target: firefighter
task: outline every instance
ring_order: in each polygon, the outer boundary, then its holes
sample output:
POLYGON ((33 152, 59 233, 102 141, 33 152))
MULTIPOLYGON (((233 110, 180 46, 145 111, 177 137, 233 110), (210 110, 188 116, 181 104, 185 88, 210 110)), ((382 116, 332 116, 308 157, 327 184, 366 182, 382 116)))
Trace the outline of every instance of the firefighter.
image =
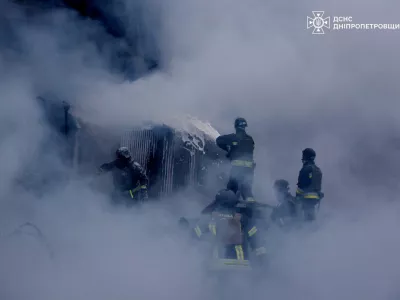
POLYGON ((99 173, 112 171, 113 175, 114 190, 113 195, 113 199, 117 201, 122 199, 129 200, 126 204, 131 205, 136 202, 141 202, 148 199, 147 189, 148 185, 148 179, 144 170, 139 163, 133 161, 130 151, 127 147, 120 147, 116 152, 116 158, 114 161, 101 165, 99 169, 99 173))
POLYGON ((254 152, 255 144, 253 138, 246 133, 245 129, 248 125, 246 120, 243 118, 237 118, 234 123, 236 133, 219 136, 216 140, 216 145, 227 152, 227 158, 229 158, 231 162, 231 168, 229 180, 226 188, 231 190, 235 193, 239 192, 245 201, 251 202, 255 202, 252 191, 252 186, 254 175, 255 162, 254 161, 254 152))
POLYGON ((255 225, 253 220, 244 212, 242 208, 237 208, 240 203, 239 198, 231 190, 223 189, 217 193, 214 203, 216 204, 212 213, 202 218, 194 229, 193 234, 196 238, 201 239, 206 236, 212 236, 213 246, 213 256, 211 269, 226 270, 239 267, 239 268, 250 269, 261 266, 265 263, 266 249, 260 239, 260 231, 255 225))
POLYGON ((291 221, 296 219, 296 206, 295 197, 291 194, 288 181, 283 179, 279 179, 274 182, 273 189, 275 193, 278 204, 273 210, 271 214, 271 220, 279 224, 280 226, 284 226, 291 222, 291 221))
POLYGON ((311 221, 315 220, 316 216, 316 209, 324 195, 321 191, 322 179, 322 173, 319 167, 315 163, 316 152, 312 148, 307 148, 302 151, 302 160, 303 166, 299 172, 296 195, 296 201, 298 201, 304 214, 305 221, 311 221))

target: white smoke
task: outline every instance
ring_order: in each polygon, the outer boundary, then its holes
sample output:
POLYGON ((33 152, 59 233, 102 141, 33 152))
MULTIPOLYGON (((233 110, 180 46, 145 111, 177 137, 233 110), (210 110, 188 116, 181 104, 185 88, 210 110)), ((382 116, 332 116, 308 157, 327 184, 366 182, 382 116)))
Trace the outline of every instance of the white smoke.
MULTIPOLYGON (((139 212, 110 211, 106 197, 90 190, 89 179, 70 174, 56 150, 58 138, 50 133, 35 99, 40 94, 48 93, 69 101, 82 118, 98 125, 127 127, 144 120, 164 121, 188 113, 211 122, 223 133, 231 131, 234 117, 241 116, 248 120, 250 133, 255 138, 257 163, 255 189, 257 198, 271 202, 269 188, 273 180, 281 177, 289 180, 293 190, 300 165, 300 153, 304 147, 314 147, 317 152, 317 162, 323 170, 326 197, 321 205, 321 226, 313 232, 306 230, 282 236, 270 235, 271 265, 268 275, 256 296, 283 299, 328 299, 332 298, 395 299, 400 291, 394 282, 398 276, 397 254, 400 246, 397 236, 398 147, 392 141, 397 135, 398 86, 396 82, 399 67, 396 55, 400 46, 395 32, 381 31, 329 31, 323 36, 313 36, 306 28, 306 17, 312 10, 321 9, 332 15, 351 15, 356 22, 397 23, 398 3, 391 1, 344 1, 334 2, 299 1, 290 4, 280 1, 184 1, 172 0, 167 3, 153 1, 146 3, 147 29, 160 46, 161 70, 132 82, 123 82, 121 75, 108 69, 112 46, 105 46, 101 55, 93 40, 103 36, 105 45, 110 38, 97 22, 81 18, 66 9, 26 16, 17 5, 1 3, 1 119, 0 196, 2 232, 8 233, 20 224, 31 221, 40 227, 57 254, 54 261, 48 261, 44 247, 34 239, 2 240, 0 290, 4 299, 52 299, 167 298, 176 299, 207 297, 209 292, 202 282, 203 275, 197 253, 175 229, 176 216, 166 201, 161 208, 155 205, 139 212), (34 179, 47 172, 54 181, 51 188, 40 195, 17 185, 18 179, 28 171, 34 179), (52 169, 64 170, 70 180, 61 181, 52 169)), ((133 1, 124 8, 115 8, 128 33, 134 35, 133 1)), ((185 209, 194 215, 200 210, 187 197, 185 209)))

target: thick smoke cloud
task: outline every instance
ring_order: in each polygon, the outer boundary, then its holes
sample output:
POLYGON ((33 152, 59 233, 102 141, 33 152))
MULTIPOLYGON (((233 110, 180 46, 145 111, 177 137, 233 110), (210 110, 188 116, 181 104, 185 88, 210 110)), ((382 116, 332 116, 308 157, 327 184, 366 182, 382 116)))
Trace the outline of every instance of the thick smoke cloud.
MULTIPOLYGON (((1 180, 0 184, 1 230, 6 234, 23 222, 32 221, 44 230, 57 256, 54 262, 49 261, 35 239, 2 241, 0 289, 4 299, 41 298, 77 299, 142 298, 206 298, 196 249, 187 246, 174 227, 176 216, 166 202, 162 207, 151 207, 139 212, 110 211, 104 196, 88 189, 93 178, 77 178, 64 164, 57 151, 58 137, 51 133, 34 98, 41 94, 51 94, 71 102, 78 114, 90 122, 103 126, 127 127, 148 119, 170 122, 173 117, 188 113, 210 120, 222 132, 230 132, 234 117, 241 115, 249 120, 249 131, 257 140, 257 164, 255 189, 260 200, 271 202, 269 187, 275 178, 286 177, 294 188, 301 149, 311 146, 316 149, 318 163, 324 171, 324 188, 327 195, 321 207, 321 225, 313 232, 303 231, 283 236, 271 233, 271 268, 267 279, 256 294, 261 297, 313 299, 395 299, 400 292, 395 281, 398 276, 397 254, 400 246, 395 230, 398 226, 398 161, 397 118, 399 89, 396 83, 399 65, 396 55, 400 47, 396 31, 329 31, 323 36, 314 36, 305 29, 306 17, 313 10, 325 10, 328 15, 352 16, 355 23, 399 23, 398 4, 394 1, 338 1, 334 2, 300 1, 290 4, 284 1, 184 1, 119 2, 120 7, 112 7, 129 35, 137 34, 138 5, 146 19, 145 31, 157 45, 161 58, 161 70, 132 82, 124 82, 121 74, 109 68, 120 40, 113 40, 97 22, 80 18, 74 12, 63 9, 26 15, 20 7, 9 3, 1 3, 0 75, 1 81, 1 180), (57 183, 40 195, 18 185, 18 179, 28 173, 34 179, 44 173, 53 178, 68 172, 69 182, 57 183)), ((193 214, 201 208, 188 203, 184 209, 193 214)), ((140 59, 135 57, 135 67, 142 68, 140 59)))

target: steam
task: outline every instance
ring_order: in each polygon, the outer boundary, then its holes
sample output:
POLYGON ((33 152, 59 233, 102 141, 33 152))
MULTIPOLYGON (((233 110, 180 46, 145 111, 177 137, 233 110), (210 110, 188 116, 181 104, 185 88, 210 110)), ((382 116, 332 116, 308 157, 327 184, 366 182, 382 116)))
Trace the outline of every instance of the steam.
MULTIPOLYGON (((57 99, 68 100, 78 115, 89 122, 104 127, 126 128, 146 120, 167 122, 183 114, 190 114, 212 123, 221 133, 230 132, 234 117, 241 116, 248 120, 250 134, 256 139, 256 195, 261 201, 273 202, 269 187, 276 178, 287 178, 294 189, 300 164, 300 151, 307 146, 317 150, 317 162, 324 172, 324 189, 326 196, 321 206, 319 226, 313 230, 309 228, 283 235, 272 230, 268 236, 271 253, 270 273, 256 291, 256 296, 283 299, 395 299, 400 292, 396 284, 399 273, 397 254, 400 246, 397 235, 399 209, 397 199, 399 176, 397 130, 398 95, 399 45, 396 31, 331 31, 322 36, 314 36, 305 30, 305 20, 312 10, 323 9, 330 15, 350 15, 360 23, 398 23, 398 4, 392 1, 338 1, 334 2, 298 1, 289 5, 281 1, 216 1, 173 0, 166 2, 149 1, 145 4, 129 0, 120 7, 108 7, 117 14, 129 38, 135 37, 139 15, 146 16, 143 30, 149 37, 139 52, 154 51, 160 56, 161 69, 131 82, 112 67, 118 52, 126 46, 120 40, 111 38, 98 22, 83 18, 64 8, 27 15, 17 4, 1 3, 0 88, 2 92, 0 112, 0 199, 1 233, 8 233, 21 223, 31 221, 42 229, 57 254, 55 261, 50 261, 43 246, 34 238, 2 240, 0 290, 4 299, 105 299, 158 298, 179 299, 208 297, 212 293, 201 283, 204 276, 197 248, 187 245, 186 236, 176 230, 177 209, 194 216, 202 208, 193 201, 193 195, 182 195, 177 208, 173 198, 137 211, 111 210, 107 197, 90 189, 91 178, 83 178, 71 172, 59 155, 59 137, 48 126, 35 98, 39 95, 56 95, 57 99), (19 184, 21 178, 44 178, 38 185, 54 180, 40 191, 19 184)), ((143 59, 135 56, 134 63, 138 75, 143 69, 143 59)))

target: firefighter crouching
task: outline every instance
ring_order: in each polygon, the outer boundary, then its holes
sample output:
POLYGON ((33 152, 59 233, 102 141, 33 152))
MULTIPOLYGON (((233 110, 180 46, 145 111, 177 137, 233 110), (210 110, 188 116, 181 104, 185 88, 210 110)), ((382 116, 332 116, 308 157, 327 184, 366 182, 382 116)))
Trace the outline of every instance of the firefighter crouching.
POLYGON ((236 118, 234 125, 236 133, 219 136, 216 140, 216 144, 222 149, 228 152, 227 155, 231 162, 231 168, 229 181, 226 189, 232 190, 235 193, 239 192, 245 201, 251 202, 255 201, 253 196, 252 187, 254 175, 255 162, 254 161, 254 152, 255 144, 253 138, 246 133, 245 129, 247 126, 247 121, 243 118, 236 118))
POLYGON ((274 182, 273 189, 275 193, 278 204, 273 210, 271 214, 271 220, 277 224, 282 227, 290 224, 295 220, 297 215, 296 210, 296 205, 295 198, 290 192, 288 180, 280 179, 274 182))
POLYGON ((322 181, 322 173, 319 167, 315 163, 316 152, 310 148, 305 148, 302 153, 302 160, 303 166, 299 172, 296 195, 296 201, 298 201, 306 221, 312 221, 316 219, 316 209, 324 195, 321 191, 322 181))
POLYGON ((194 229, 193 234, 197 239, 202 239, 207 236, 212 237, 213 247, 212 258, 210 268, 212 270, 216 270, 245 269, 250 270, 264 265, 266 258, 266 249, 261 242, 259 228, 257 228, 252 219, 243 213, 243 209, 238 209, 237 206, 240 202, 237 196, 231 190, 225 189, 218 192, 214 202, 216 204, 211 215, 203 215, 203 217, 194 229))
POLYGON ((139 163, 133 161, 130 151, 127 147, 120 147, 116 152, 116 158, 114 161, 101 165, 99 169, 100 173, 112 171, 114 187, 113 196, 113 200, 117 202, 124 201, 129 207, 135 203, 144 201, 148 199, 147 186, 148 188, 148 179, 144 170, 139 163))

